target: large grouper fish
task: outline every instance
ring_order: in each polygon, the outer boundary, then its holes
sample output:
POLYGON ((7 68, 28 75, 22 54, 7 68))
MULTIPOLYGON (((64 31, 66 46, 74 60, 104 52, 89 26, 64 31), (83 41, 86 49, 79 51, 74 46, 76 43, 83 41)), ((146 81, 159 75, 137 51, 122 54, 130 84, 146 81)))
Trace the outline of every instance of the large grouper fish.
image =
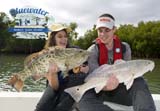
POLYGON ((46 77, 44 76, 48 71, 49 67, 52 63, 57 65, 59 69, 63 72, 64 76, 63 74, 64 77, 68 75, 67 74, 68 70, 73 69, 71 68, 77 67, 82 64, 86 61, 89 55, 89 52, 86 50, 74 48, 66 48, 54 47, 50 47, 46 49, 43 49, 42 51, 34 53, 26 57, 24 61, 24 68, 22 71, 15 73, 13 73, 11 78, 8 80, 8 84, 12 86, 18 91, 22 91, 24 84, 25 79, 30 76, 34 77, 38 76, 39 77, 46 77), (37 76, 34 76, 35 75, 37 76))
POLYGON ((106 64, 102 65, 96 69, 86 77, 85 82, 84 84, 65 89, 65 92, 69 93, 73 98, 76 102, 79 102, 85 92, 90 89, 94 88, 95 92, 98 93, 103 89, 106 84, 108 79, 110 75, 114 74, 117 78, 119 81, 119 83, 124 83, 124 86, 125 84, 127 90, 130 89, 133 83, 135 78, 141 77, 144 74, 149 71, 152 71, 155 65, 153 61, 149 60, 132 60, 128 61, 118 60, 112 65, 110 65, 106 64))

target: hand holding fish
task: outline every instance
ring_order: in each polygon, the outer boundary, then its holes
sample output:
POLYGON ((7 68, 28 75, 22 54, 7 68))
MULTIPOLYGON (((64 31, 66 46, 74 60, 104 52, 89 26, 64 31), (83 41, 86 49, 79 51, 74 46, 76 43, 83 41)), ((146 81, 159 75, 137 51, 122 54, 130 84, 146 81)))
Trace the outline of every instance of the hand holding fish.
POLYGON ((68 74, 67 72, 75 67, 80 65, 84 63, 87 59, 89 55, 89 52, 85 50, 73 48, 63 48, 51 47, 47 48, 42 50, 42 51, 34 53, 26 57, 25 61, 24 62, 24 66, 23 70, 20 71, 12 74, 11 79, 10 77, 7 83, 7 84, 13 86, 18 92, 22 91, 24 85, 24 81, 30 76, 36 77, 35 78, 34 80, 40 79, 42 77, 46 76, 48 80, 51 77, 51 85, 54 80, 54 82, 59 81, 56 79, 54 79, 58 77, 53 77, 49 75, 52 75, 54 72, 53 76, 57 76, 58 75, 54 73, 59 70, 55 67, 52 67, 55 68, 56 69, 48 68, 50 67, 49 64, 52 63, 56 64, 58 67, 63 73, 63 78, 64 78, 69 75, 68 74), (48 73, 48 75, 47 76, 44 74, 48 73))
POLYGON ((85 92, 90 89, 94 89, 95 91, 95 93, 99 93, 101 90, 105 90, 105 87, 107 91, 110 89, 115 89, 119 83, 124 83, 124 86, 125 84, 127 90, 129 90, 131 88, 135 78, 137 78, 143 76, 145 73, 153 70, 155 66, 154 62, 150 60, 132 60, 128 61, 120 60, 118 61, 114 61, 116 62, 112 65, 110 65, 106 64, 102 65, 96 69, 85 78, 85 83, 82 85, 76 86, 69 88, 65 89, 65 92, 69 93, 73 98, 76 102, 79 102, 85 92), (107 81, 107 85, 106 87, 106 83, 107 81))
POLYGON ((46 77, 48 81, 50 86, 54 89, 57 90, 59 86, 58 77, 57 73, 59 70, 58 66, 56 64, 50 63, 48 71, 48 73, 46 73, 45 77, 46 77))
POLYGON ((85 65, 80 65, 80 66, 73 68, 73 72, 76 74, 80 73, 81 72, 87 74, 89 71, 89 66, 85 65))
POLYGON ((89 66, 87 65, 81 65, 80 68, 80 72, 86 73, 85 74, 89 72, 89 66))
POLYGON ((111 91, 117 88, 119 84, 119 80, 117 78, 113 73, 109 78, 104 88, 102 89, 105 91, 111 91))

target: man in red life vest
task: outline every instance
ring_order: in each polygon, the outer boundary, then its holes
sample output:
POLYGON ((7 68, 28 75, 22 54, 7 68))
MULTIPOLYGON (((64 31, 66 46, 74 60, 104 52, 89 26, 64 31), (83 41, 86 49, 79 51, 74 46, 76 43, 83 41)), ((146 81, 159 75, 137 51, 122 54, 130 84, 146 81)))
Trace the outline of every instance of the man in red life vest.
MULTIPOLYGON (((134 111, 156 111, 155 105, 153 99, 149 90, 147 84, 144 80, 143 77, 138 78, 134 81, 133 85, 130 90, 126 90, 126 88, 124 84, 120 84, 118 80, 115 76, 114 73, 109 79, 106 85, 100 93, 96 94, 94 90, 90 90, 86 92, 84 96, 82 98, 79 104, 80 111, 112 111, 114 110, 102 103, 105 101, 109 101, 121 104, 130 106, 133 105, 133 107, 134 111)), ((131 58, 131 50, 129 44, 120 41, 119 37, 114 34, 116 30, 115 24, 115 20, 113 16, 109 14, 103 14, 98 18, 97 22, 96 27, 98 33, 98 37, 95 41, 95 44, 91 45, 88 50, 91 51, 91 55, 88 60, 89 70, 90 73, 95 69, 101 65, 106 64, 113 64, 115 60, 119 59, 130 60, 131 58)))

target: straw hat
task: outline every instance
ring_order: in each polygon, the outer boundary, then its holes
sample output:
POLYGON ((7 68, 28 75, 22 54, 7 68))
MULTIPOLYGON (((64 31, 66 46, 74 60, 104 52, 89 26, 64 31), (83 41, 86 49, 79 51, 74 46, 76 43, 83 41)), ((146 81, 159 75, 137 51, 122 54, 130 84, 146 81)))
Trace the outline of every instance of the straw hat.
POLYGON ((71 32, 73 30, 71 28, 63 24, 57 23, 54 24, 49 27, 50 32, 48 32, 48 38, 50 36, 51 32, 55 32, 60 31, 64 29, 68 32, 67 33, 71 32))

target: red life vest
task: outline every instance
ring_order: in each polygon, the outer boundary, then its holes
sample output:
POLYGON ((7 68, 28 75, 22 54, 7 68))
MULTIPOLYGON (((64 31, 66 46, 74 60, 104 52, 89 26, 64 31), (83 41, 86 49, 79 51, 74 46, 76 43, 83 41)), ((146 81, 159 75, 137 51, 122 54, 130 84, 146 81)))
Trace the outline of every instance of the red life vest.
MULTIPOLYGON (((99 49, 99 65, 107 64, 108 62, 108 50, 104 43, 102 43, 102 42, 98 37, 96 40, 97 45, 98 43, 99 49)), ((112 48, 114 48, 113 55, 113 59, 114 61, 118 59, 122 59, 122 48, 120 39, 115 35, 114 35, 113 39, 114 43, 114 47, 112 48)))

